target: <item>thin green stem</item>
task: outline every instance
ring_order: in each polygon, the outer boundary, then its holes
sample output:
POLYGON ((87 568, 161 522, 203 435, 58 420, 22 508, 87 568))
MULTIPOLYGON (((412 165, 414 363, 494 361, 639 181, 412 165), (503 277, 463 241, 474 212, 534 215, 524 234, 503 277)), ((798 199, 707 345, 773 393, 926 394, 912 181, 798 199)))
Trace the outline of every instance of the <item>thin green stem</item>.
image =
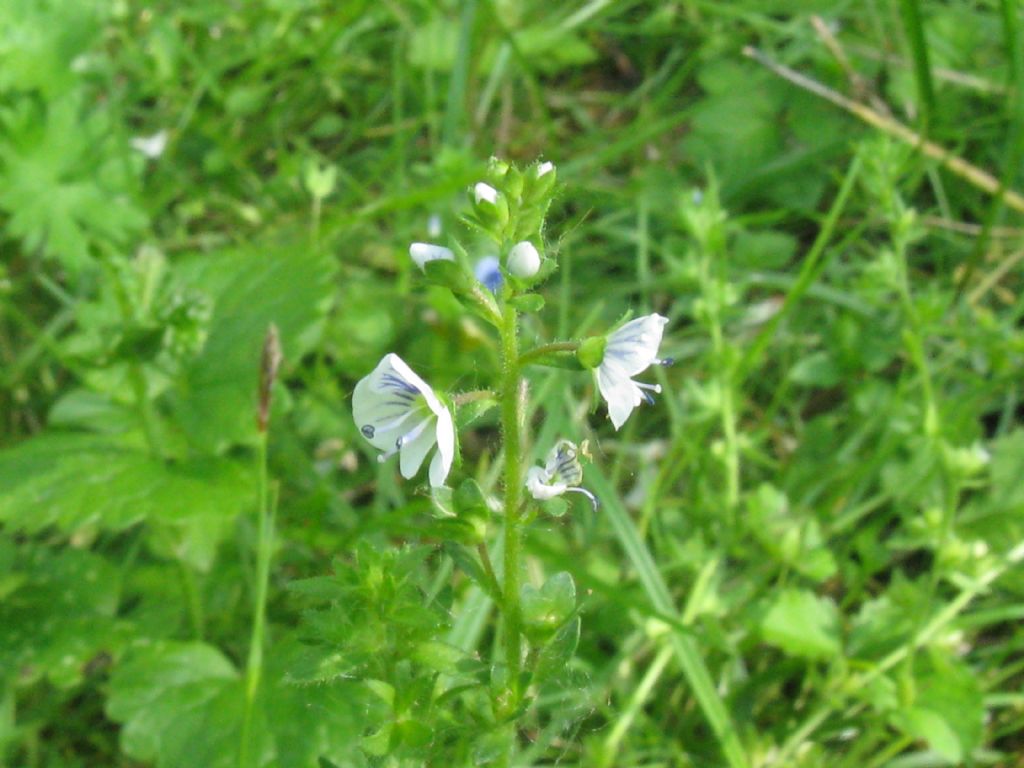
POLYGON ((712 262, 723 258, 722 253, 712 253, 706 245, 701 243, 700 282, 702 296, 706 309, 708 330, 711 337, 713 360, 721 398, 720 414, 724 445, 723 463, 725 474, 725 507, 728 531, 735 530, 736 508, 739 502, 740 486, 740 458, 737 431, 737 413, 734 399, 736 382, 736 362, 725 341, 721 316, 722 298, 725 293, 725 282, 722 277, 712 274, 712 262))
MULTIPOLYGON (((825 702, 805 719, 801 725, 794 730, 778 752, 777 764, 784 765, 801 746, 830 716, 847 702, 858 691, 862 691, 873 681, 906 659, 908 654, 931 643, 933 639, 961 614, 964 610, 977 596, 986 592, 991 584, 1011 569, 1016 568, 1024 558, 1024 544, 1020 544, 1008 553, 1003 561, 966 585, 956 597, 936 612, 926 624, 912 636, 910 642, 893 651, 862 675, 853 678, 841 689, 831 691, 825 702)), ((858 702, 846 714, 849 718, 860 712, 866 704, 858 702)))
POLYGON ((458 393, 452 396, 452 400, 455 405, 459 406, 483 400, 496 399, 496 394, 492 390, 484 389, 458 393))
POLYGON ((252 729, 254 710, 262 673, 266 608, 273 537, 273 521, 274 511, 269 492, 267 448, 267 433, 261 430, 257 444, 258 496, 258 511, 256 583, 252 629, 249 652, 246 669, 246 694, 239 763, 240 768, 248 768, 251 764, 252 729))
POLYGON ((574 353, 579 347, 580 341, 562 341, 549 343, 537 346, 530 349, 520 355, 518 361, 519 368, 554 354, 565 353, 574 353))
POLYGON ((501 587, 492 564, 489 552, 485 543, 482 542, 477 544, 477 550, 480 557, 483 570, 488 582, 488 587, 492 594, 497 598, 501 598, 501 587))
MULTIPOLYGON (((503 546, 503 577, 502 612, 503 616, 502 647, 505 659, 506 687, 498 706, 499 717, 507 718, 517 710, 521 695, 519 680, 522 662, 522 637, 520 599, 520 582, 522 535, 521 529, 523 474, 522 457, 525 392, 521 378, 518 335, 518 313, 510 303, 506 303, 502 312, 502 320, 499 327, 501 339, 502 372, 500 389, 503 447, 505 459, 504 474, 504 506, 505 520, 503 546)), ((508 768, 517 746, 517 731, 514 721, 507 724, 507 742, 498 764, 500 768, 508 768)))
POLYGON ((185 561, 179 559, 178 564, 186 600, 188 607, 191 626, 194 639, 201 642, 205 635, 205 617, 201 597, 193 571, 185 561))
POLYGON ((522 436, 523 404, 521 394, 518 341, 518 313, 513 306, 506 304, 503 313, 501 340, 503 365, 501 391, 501 418, 505 459, 504 496, 505 525, 504 534, 504 645, 511 709, 518 705, 518 680, 521 664, 521 633, 519 601, 521 545, 520 514, 523 481, 522 474, 522 436))

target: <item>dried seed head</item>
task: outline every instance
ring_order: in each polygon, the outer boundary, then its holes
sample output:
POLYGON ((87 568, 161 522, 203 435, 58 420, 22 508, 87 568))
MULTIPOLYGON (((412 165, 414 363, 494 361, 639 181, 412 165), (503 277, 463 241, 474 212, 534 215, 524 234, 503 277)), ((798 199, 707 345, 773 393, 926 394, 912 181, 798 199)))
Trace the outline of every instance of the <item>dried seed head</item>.
POLYGON ((262 433, 266 432, 268 427, 273 385, 276 380, 282 359, 282 354, 278 331, 275 325, 271 324, 267 330, 264 340, 261 359, 257 421, 258 430, 262 433))

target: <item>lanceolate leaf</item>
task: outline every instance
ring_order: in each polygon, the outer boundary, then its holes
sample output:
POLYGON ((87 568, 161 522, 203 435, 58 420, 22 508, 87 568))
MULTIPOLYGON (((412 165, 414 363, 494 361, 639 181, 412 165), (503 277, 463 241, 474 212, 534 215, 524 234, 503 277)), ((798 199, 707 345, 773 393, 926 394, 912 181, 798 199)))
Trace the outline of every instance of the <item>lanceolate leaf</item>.
POLYGON ((253 246, 243 249, 202 256, 183 266, 186 274, 191 273, 196 283, 210 288, 215 300, 209 335, 202 353, 186 368, 174 397, 175 412, 190 439, 197 445, 214 450, 241 443, 251 443, 255 438, 256 394, 261 345, 268 327, 272 322, 279 330, 286 370, 308 352, 316 341, 333 292, 334 260, 317 255, 309 248, 253 246))

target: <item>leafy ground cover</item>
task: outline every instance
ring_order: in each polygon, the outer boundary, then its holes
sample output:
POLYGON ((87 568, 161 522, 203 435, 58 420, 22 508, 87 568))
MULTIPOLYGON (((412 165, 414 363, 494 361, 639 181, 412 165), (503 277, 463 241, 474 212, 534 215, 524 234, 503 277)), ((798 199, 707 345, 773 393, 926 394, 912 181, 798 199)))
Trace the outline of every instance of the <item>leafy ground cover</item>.
POLYGON ((1024 570, 1021 295, 1024 117, 1021 9, 1009 0, 822 2, 439 0, 435 2, 5 0, 0 9, 0 766, 282 766, 554 765, 571 766, 884 766, 1017 765, 1024 750, 1024 570), (538 157, 558 167, 540 246, 556 270, 523 308, 522 341, 604 335, 626 313, 669 317, 660 351, 676 363, 648 375, 663 391, 616 430, 590 377, 558 368, 530 368, 525 460, 539 465, 559 438, 589 445, 582 483, 601 503, 596 510, 580 495, 540 507, 523 533, 523 625, 531 674, 520 689, 502 667, 507 619, 477 542, 500 553, 504 516, 486 501, 503 493, 499 411, 461 407, 458 476, 474 480, 480 500, 430 493, 424 474, 403 481, 394 461, 381 463, 352 420, 351 392, 387 353, 398 353, 439 391, 472 392, 503 375, 500 336, 408 258, 409 243, 429 240, 484 257, 488 230, 464 226, 492 155, 535 170, 538 157), (283 353, 266 434, 257 419, 264 338, 273 323, 283 353))

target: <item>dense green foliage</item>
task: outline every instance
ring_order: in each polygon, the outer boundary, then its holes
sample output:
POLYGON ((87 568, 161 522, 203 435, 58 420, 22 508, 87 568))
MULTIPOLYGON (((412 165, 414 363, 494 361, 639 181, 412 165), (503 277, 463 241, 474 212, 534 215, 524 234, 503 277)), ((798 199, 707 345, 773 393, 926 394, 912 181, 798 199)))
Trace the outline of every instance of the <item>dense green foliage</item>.
MULTIPOLYGON (((1021 198, 1011 192, 1024 176, 1024 15, 1012 0, 731 1, 332 0, 2 0, 0 21, 0 766, 321 767, 500 764, 509 721, 520 744, 515 766, 884 766, 1013 765, 1024 751, 1024 474, 1021 198), (605 333, 628 311, 668 316, 662 351, 677 362, 650 375, 664 391, 615 432, 594 386, 577 371, 530 367, 530 459, 539 462, 560 437, 590 444, 583 482, 603 503, 552 503, 525 527, 523 632, 532 645, 528 696, 504 712, 497 591, 474 544, 500 541, 503 517, 486 503, 426 493, 423 475, 407 482, 362 439, 351 415, 351 390, 387 352, 398 352, 440 391, 473 391, 499 376, 499 337, 441 286, 428 284, 407 254, 410 241, 433 241, 482 257, 487 242, 462 220, 492 154, 527 167, 539 157, 557 164, 558 187, 544 228, 546 254, 558 265, 523 321, 523 342, 605 333), (254 695, 247 669, 267 501, 276 510, 261 683, 254 695), (263 482, 257 411, 263 335, 275 324, 284 354, 269 430, 269 485, 263 482)), ((501 469, 498 412, 463 406, 457 473, 497 496, 501 469)))

